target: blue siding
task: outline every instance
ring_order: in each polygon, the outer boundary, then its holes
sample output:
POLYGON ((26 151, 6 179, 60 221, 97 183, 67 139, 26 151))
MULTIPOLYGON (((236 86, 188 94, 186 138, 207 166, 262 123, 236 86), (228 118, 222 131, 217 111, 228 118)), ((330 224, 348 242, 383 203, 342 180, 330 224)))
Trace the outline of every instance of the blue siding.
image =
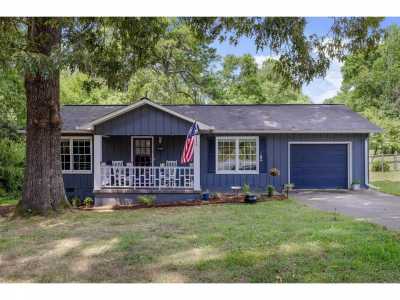
POLYGON ((300 189, 321 188, 348 188, 348 158, 347 156, 348 148, 347 144, 292 144, 290 148, 290 179, 291 183, 294 183, 295 187, 300 189))
POLYGON ((64 174, 63 176, 66 193, 68 198, 78 197, 82 200, 87 196, 93 197, 93 174, 64 174))
MULTIPOLYGON (((180 166, 181 152, 183 148, 185 140, 185 136, 162 136, 162 140, 161 147, 159 147, 158 142, 158 136, 154 136, 154 164, 156 167, 167 160, 176 160, 180 166)), ((112 137, 103 138, 103 162, 110 164, 112 160, 121 160, 125 162, 131 162, 131 136, 110 136, 112 137)))
POLYGON ((283 186, 288 180, 288 141, 352 141, 352 159, 353 163, 352 168, 352 173, 353 180, 360 180, 363 186, 365 186, 364 147, 364 142, 368 135, 366 134, 268 134, 259 136, 266 139, 265 147, 260 141, 260 146, 265 149, 260 149, 260 153, 266 153, 266 158, 263 154, 263 162, 260 163, 260 170, 266 169, 266 173, 241 175, 233 174, 216 174, 208 169, 209 158, 207 157, 209 138, 206 136, 202 136, 201 143, 201 187, 203 190, 218 191, 229 191, 232 185, 242 185, 246 183, 250 185, 251 189, 257 191, 265 191, 267 185, 274 185, 277 190, 281 190, 283 186), (268 174, 270 169, 274 167, 278 168, 281 172, 280 176, 273 177, 268 174))
POLYGON ((95 126, 95 134, 106 135, 182 135, 186 136, 191 124, 184 120, 162 111, 148 105, 145 105, 141 107, 103 123, 95 126))

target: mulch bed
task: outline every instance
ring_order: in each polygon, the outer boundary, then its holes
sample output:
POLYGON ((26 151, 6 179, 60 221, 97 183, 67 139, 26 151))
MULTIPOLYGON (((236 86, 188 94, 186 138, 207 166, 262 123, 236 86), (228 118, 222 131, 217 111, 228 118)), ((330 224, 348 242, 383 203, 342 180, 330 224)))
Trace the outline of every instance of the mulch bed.
MULTIPOLYGON (((236 195, 224 195, 217 198, 212 198, 208 201, 203 200, 183 201, 179 201, 175 202, 154 204, 150 206, 147 206, 142 204, 120 205, 116 205, 111 208, 115 210, 134 209, 139 209, 153 207, 159 208, 164 207, 170 207, 193 206, 209 205, 218 204, 242 203, 246 203, 243 196, 241 194, 238 198, 236 195)), ((268 197, 263 197, 256 202, 261 202, 277 200, 283 200, 288 199, 283 195, 277 195, 267 198, 268 197)))
POLYGON ((16 206, 14 205, 4 205, 0 206, 0 215, 1 217, 5 217, 11 213, 12 212, 13 212, 16 206))

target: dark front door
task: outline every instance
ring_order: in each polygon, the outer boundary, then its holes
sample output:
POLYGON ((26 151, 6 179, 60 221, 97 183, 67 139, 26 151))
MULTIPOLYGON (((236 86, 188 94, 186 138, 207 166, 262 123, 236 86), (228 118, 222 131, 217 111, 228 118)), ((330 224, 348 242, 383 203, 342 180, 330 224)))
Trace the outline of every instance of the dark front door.
POLYGON ((133 138, 132 142, 133 144, 133 161, 134 166, 152 166, 153 156, 153 146, 152 139, 150 138, 133 138))
POLYGON ((343 188, 348 188, 348 169, 347 144, 292 144, 290 148, 290 180, 298 189, 343 188))

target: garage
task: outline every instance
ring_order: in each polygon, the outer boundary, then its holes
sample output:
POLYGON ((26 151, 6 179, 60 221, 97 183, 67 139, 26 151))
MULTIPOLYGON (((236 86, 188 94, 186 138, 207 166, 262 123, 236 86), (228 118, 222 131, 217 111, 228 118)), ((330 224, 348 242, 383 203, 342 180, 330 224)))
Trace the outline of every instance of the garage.
POLYGON ((294 184, 296 189, 347 189, 349 184, 348 173, 348 153, 349 143, 320 143, 289 143, 289 181, 294 184))

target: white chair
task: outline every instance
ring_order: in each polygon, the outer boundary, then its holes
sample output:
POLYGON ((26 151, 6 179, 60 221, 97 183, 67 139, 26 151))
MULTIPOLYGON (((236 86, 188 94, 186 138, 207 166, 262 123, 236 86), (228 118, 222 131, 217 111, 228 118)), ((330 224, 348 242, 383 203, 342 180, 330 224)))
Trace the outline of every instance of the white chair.
POLYGON ((111 168, 108 168, 105 162, 101 162, 101 182, 102 186, 111 186, 111 168))
POLYGON ((133 166, 132 162, 128 162, 126 163, 127 171, 127 185, 131 186, 135 186, 134 181, 134 173, 133 166))
POLYGON ((126 179, 125 172, 123 165, 123 161, 112 161, 112 167, 114 178, 114 185, 118 186, 122 186, 125 185, 126 179))
POLYGON ((177 161, 166 161, 165 166, 166 164, 165 181, 165 185, 168 187, 175 187, 176 185, 176 175, 177 161))

